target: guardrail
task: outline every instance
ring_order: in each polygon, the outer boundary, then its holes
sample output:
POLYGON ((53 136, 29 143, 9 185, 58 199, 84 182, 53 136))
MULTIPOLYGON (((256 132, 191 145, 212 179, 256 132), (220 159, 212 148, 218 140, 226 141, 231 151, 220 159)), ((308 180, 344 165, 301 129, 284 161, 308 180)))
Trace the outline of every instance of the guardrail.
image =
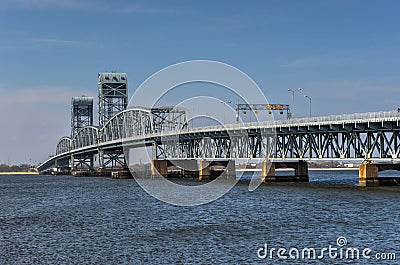
POLYGON ((380 120, 400 120, 400 112, 396 111, 390 111, 388 112, 382 112, 360 113, 352 114, 336 115, 317 117, 306 118, 302 118, 283 120, 275 120, 259 122, 243 123, 230 124, 224 125, 210 126, 198 128, 193 128, 187 131, 195 133, 197 132, 210 131, 221 130, 221 128, 228 129, 239 129, 244 128, 255 127, 275 128, 285 126, 296 126, 313 125, 335 123, 343 123, 364 122, 380 120))

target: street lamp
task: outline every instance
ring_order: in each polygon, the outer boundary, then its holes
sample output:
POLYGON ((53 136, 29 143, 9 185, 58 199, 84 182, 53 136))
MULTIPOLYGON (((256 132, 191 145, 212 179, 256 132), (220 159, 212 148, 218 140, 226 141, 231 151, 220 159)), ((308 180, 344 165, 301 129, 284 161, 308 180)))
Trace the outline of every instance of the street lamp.
POLYGON ((306 95, 303 96, 309 100, 309 115, 311 119, 312 116, 312 101, 311 97, 310 97, 306 95))
POLYGON ((224 113, 224 125, 226 122, 226 104, 230 104, 232 102, 230 100, 226 102, 224 101, 220 101, 224 106, 223 115, 224 113))
MULTIPOLYGON (((294 119, 295 115, 295 108, 294 101, 294 97, 296 90, 288 89, 288 93, 289 91, 292 95, 292 116, 294 119)), ((298 88, 297 91, 300 91, 298 92, 302 91, 302 88, 298 88)))

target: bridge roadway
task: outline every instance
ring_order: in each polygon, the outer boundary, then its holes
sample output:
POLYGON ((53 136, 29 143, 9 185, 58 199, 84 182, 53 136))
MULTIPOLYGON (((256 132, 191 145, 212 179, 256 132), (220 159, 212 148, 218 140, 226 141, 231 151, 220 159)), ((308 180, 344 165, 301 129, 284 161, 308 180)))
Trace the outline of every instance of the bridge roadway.
POLYGON ((133 108, 120 112, 115 116, 101 129, 91 126, 82 128, 74 138, 63 137, 57 145, 56 154, 38 166, 39 172, 46 172, 54 168, 70 167, 72 168, 93 167, 93 156, 98 155, 100 168, 126 167, 123 151, 123 146, 130 148, 152 146, 154 160, 161 159, 184 159, 215 160, 252 159, 282 161, 325 160, 353 160, 395 163, 400 161, 400 115, 397 111, 355 114, 261 122, 231 124, 223 126, 212 126, 196 128, 189 128, 184 124, 172 125, 162 127, 154 122, 151 111, 143 108, 133 108))

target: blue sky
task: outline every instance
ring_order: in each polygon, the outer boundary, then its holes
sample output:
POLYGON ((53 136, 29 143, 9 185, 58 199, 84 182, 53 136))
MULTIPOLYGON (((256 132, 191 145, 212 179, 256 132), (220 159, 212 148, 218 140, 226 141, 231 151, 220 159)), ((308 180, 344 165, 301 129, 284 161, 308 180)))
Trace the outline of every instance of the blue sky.
POLYGON ((296 116, 306 116, 308 112, 308 101, 302 96, 306 94, 312 97, 314 115, 325 115, 347 113, 392 110, 400 106, 400 76, 398 72, 400 68, 400 17, 398 13, 400 1, 363 1, 359 0, 313 1, 140 1, 118 0, 114 1, 96 0, 1 0, 0 6, 0 106, 2 125, 0 133, 0 162, 16 163, 33 161, 39 162, 54 151, 56 143, 61 136, 69 134, 70 98, 81 94, 97 97, 97 72, 115 70, 128 73, 130 94, 150 75, 164 67, 182 61, 198 59, 208 59, 228 63, 242 70, 254 79, 265 93, 270 102, 290 103, 291 99, 287 89, 302 87, 305 94, 296 96, 296 116))

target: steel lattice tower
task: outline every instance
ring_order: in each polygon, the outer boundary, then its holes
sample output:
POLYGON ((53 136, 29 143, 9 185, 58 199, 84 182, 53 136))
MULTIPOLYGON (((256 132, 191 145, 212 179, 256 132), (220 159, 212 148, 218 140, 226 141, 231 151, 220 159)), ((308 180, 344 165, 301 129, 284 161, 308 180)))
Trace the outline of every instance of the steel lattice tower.
POLYGON ((92 126, 93 124, 93 98, 91 97, 82 96, 80 97, 73 97, 71 101, 71 137, 73 137, 77 134, 80 129, 86 126, 92 126))
POLYGON ((127 77, 125 73, 99 73, 98 78, 98 82, 99 110, 99 127, 101 128, 115 115, 121 111, 125 110, 127 106, 128 102, 128 98, 127 77))

